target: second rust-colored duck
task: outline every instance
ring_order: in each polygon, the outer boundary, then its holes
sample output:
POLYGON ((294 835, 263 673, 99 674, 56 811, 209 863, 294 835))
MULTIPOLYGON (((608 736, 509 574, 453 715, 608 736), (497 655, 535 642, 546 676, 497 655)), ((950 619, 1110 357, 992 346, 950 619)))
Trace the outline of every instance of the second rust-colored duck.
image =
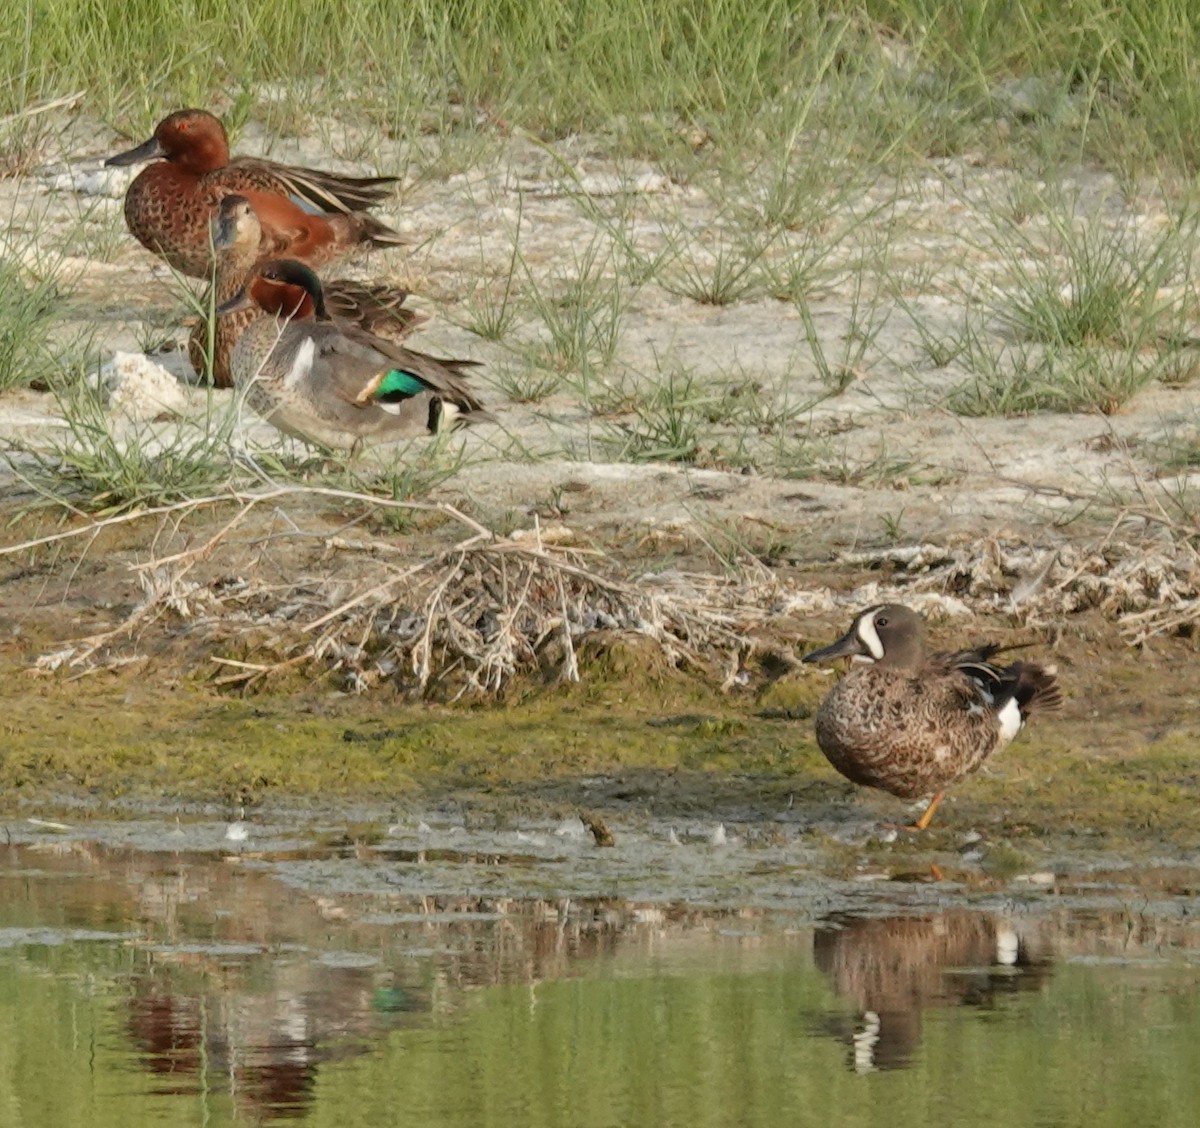
MULTIPOLYGON (((212 244, 216 258, 214 296, 204 299, 202 308, 207 309, 211 299, 217 307, 229 301, 245 288, 259 260, 262 232, 259 220, 247 197, 229 194, 220 201, 212 226, 212 244)), ((331 317, 396 343, 429 318, 405 306, 408 291, 384 284, 335 279, 323 284, 324 301, 331 317)), ((215 318, 210 332, 207 316, 202 316, 189 335, 188 354, 193 368, 201 377, 206 372, 208 352, 212 350, 212 380, 216 387, 230 387, 233 383, 231 356, 239 338, 255 320, 265 314, 254 302, 239 310, 215 318)))
POLYGON ((151 161, 127 189, 124 212, 129 231, 144 245, 182 273, 195 277, 208 277, 213 266, 208 226, 222 198, 233 192, 249 199, 262 225, 260 259, 286 254, 316 266, 356 248, 401 246, 402 236, 362 210, 386 200, 396 177, 352 177, 247 157, 231 157, 225 128, 217 117, 200 109, 183 109, 163 119, 147 142, 106 159, 106 165, 126 165, 151 161))

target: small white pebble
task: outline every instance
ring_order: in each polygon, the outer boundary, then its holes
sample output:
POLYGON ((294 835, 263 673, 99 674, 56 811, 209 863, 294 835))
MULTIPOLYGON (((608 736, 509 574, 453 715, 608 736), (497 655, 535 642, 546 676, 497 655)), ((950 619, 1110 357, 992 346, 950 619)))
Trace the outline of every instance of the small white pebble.
POLYGON ((572 816, 565 819, 556 827, 554 832, 556 836, 573 839, 581 839, 585 837, 588 829, 578 816, 572 816))
POLYGON ((226 828, 224 837, 228 841, 239 842, 246 841, 250 836, 250 831, 248 825, 244 822, 239 820, 229 824, 226 828))
POLYGON ((167 414, 179 415, 185 411, 188 401, 187 393, 178 380, 159 364, 142 354, 117 351, 110 362, 103 366, 100 375, 107 393, 109 410, 124 415, 131 419, 151 419, 167 414))
POLYGON ((727 842, 727 837, 726 830, 723 823, 717 825, 710 835, 710 844, 714 846, 724 846, 727 842))

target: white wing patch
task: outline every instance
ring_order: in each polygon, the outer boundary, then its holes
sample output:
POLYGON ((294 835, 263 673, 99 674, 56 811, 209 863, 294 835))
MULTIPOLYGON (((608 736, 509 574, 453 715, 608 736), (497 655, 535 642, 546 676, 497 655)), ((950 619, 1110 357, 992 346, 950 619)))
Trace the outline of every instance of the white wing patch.
POLYGON ((873 1071, 875 1067, 875 1048, 880 1039, 881 1023, 879 1015, 873 1011, 866 1011, 863 1015, 863 1028, 853 1035, 855 1070, 860 1073, 873 1071))
POLYGON ((1022 719, 1019 704, 1015 697, 1009 699, 996 714, 1000 725, 1000 740, 1004 743, 1011 741, 1015 736, 1022 726, 1022 719))
POLYGON ((996 962, 1003 966, 1012 967, 1016 965, 1019 958, 1020 942, 1017 933, 1010 926, 1002 925, 997 929, 996 938, 996 962))
POLYGON ((295 387, 305 379, 311 372, 314 362, 316 345, 314 339, 310 337, 306 337, 298 349, 291 367, 284 381, 285 387, 295 387))

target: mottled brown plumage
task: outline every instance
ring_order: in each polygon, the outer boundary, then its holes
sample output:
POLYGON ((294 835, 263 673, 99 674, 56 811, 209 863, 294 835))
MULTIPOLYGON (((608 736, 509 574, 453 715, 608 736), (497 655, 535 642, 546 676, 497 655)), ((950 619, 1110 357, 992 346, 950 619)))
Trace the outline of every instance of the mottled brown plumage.
MULTIPOLYGON (((228 302, 244 289, 259 260, 262 227, 249 201, 241 195, 228 195, 221 200, 212 224, 212 244, 216 255, 215 296, 203 298, 202 309, 207 309, 211 300, 216 307, 228 302)), ((428 318, 406 307, 407 291, 389 285, 336 279, 324 284, 325 305, 333 319, 348 322, 376 336, 398 342, 428 318)), ((210 344, 213 354, 212 377, 215 387, 230 387, 233 383, 231 358, 234 347, 247 328, 265 313, 254 304, 214 319, 211 334, 207 316, 202 316, 189 335, 188 352, 193 369, 201 376, 206 370, 210 344)))
POLYGON ((870 664, 851 671, 833 687, 820 706, 815 723, 818 744, 834 768, 854 783, 882 789, 906 799, 937 793, 917 826, 926 827, 944 789, 977 769, 993 753, 1010 742, 1031 712, 1056 708, 1062 703, 1054 668, 1019 661, 1002 667, 991 660, 1000 648, 992 644, 958 652, 925 654, 922 619, 906 607, 892 604, 873 607, 861 613, 843 638, 803 659, 810 663, 851 656, 870 664))
POLYGON ((131 233, 146 247, 186 275, 208 278, 212 265, 208 225, 224 195, 238 193, 250 201, 263 227, 259 259, 286 254, 312 264, 322 264, 358 246, 396 246, 404 242, 399 234, 360 210, 383 201, 391 191, 392 177, 356 178, 246 157, 231 158, 226 134, 220 120, 205 111, 185 108, 160 121, 153 136, 141 145, 107 159, 106 164, 115 166, 151 161, 130 186, 125 197, 125 217, 131 233))

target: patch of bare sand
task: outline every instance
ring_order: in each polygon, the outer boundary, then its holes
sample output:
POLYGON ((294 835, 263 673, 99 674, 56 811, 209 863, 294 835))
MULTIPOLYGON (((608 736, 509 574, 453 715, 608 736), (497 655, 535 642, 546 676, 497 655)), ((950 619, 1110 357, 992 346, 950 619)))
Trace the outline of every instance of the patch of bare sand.
MULTIPOLYGON (((556 293, 592 245, 614 273, 633 255, 649 262, 683 236, 694 239, 694 262, 711 262, 741 237, 712 193, 643 162, 606 160, 586 138, 564 142, 555 153, 517 138, 495 146, 493 163, 442 179, 411 178, 387 219, 414 236, 412 251, 356 264, 351 272, 411 284, 434 323, 415 340, 418 348, 482 360, 479 381, 499 423, 463 433, 464 467, 434 491, 435 498, 469 502, 482 520, 521 523, 531 513, 554 511, 581 533, 657 556, 673 538, 693 545, 725 536, 781 544, 791 560, 827 560, 832 550, 1005 535, 1048 546, 1094 542, 1105 534, 1121 494, 1136 495, 1157 472, 1145 445, 1197 411, 1196 390, 1155 386, 1117 412, 972 419, 949 411, 946 396, 972 378, 958 362, 936 367, 921 342, 958 333, 968 304, 1007 284, 1005 267, 981 236, 1005 201, 1046 191, 1033 175, 945 160, 904 181, 879 177, 842 202, 847 237, 828 245, 806 302, 825 356, 841 356, 863 324, 855 303, 869 302, 879 329, 838 392, 821 369, 795 303, 757 296, 722 307, 702 304, 664 289, 672 270, 636 287, 625 280, 617 356, 586 385, 570 373, 541 403, 512 403, 502 389, 531 363, 522 347, 547 335, 528 301, 532 292, 556 293), (631 440, 648 426, 635 407, 674 373, 687 372, 701 391, 753 390, 762 423, 705 418, 698 432, 697 467, 628 458, 631 440), (516 239, 522 256, 513 288, 518 316, 504 343, 489 342, 460 327, 478 306, 480 287, 504 282, 516 239)), ((100 157, 120 146, 120 139, 77 127, 69 154, 24 178, 0 182, 0 205, 13 217, 8 245, 26 261, 61 253, 64 276, 74 280, 60 332, 91 330, 102 353, 134 349, 162 330, 181 342, 179 283, 121 229, 120 200, 127 179, 97 172, 100 157)), ((1168 203, 1155 191, 1123 195, 1107 176, 1083 170, 1057 187, 1073 198, 1080 222, 1153 229, 1166 221, 1168 203)), ((54 398, 23 391, 0 399, 0 439, 34 443, 61 429, 54 398)), ((369 171, 375 166, 328 156, 328 136, 341 138, 341 151, 361 151, 344 129, 324 136, 273 142, 251 129, 241 147, 285 159, 369 171)), ((377 139, 369 149, 380 168, 421 168, 404 142, 377 139)), ((762 255, 761 269, 781 268, 813 232, 782 232, 762 255)), ((295 448, 259 421, 247 416, 239 440, 250 447, 295 448)), ((230 393, 191 391, 187 403, 196 417, 228 402, 230 393)), ((179 351, 154 357, 183 380, 189 372, 179 351)))

